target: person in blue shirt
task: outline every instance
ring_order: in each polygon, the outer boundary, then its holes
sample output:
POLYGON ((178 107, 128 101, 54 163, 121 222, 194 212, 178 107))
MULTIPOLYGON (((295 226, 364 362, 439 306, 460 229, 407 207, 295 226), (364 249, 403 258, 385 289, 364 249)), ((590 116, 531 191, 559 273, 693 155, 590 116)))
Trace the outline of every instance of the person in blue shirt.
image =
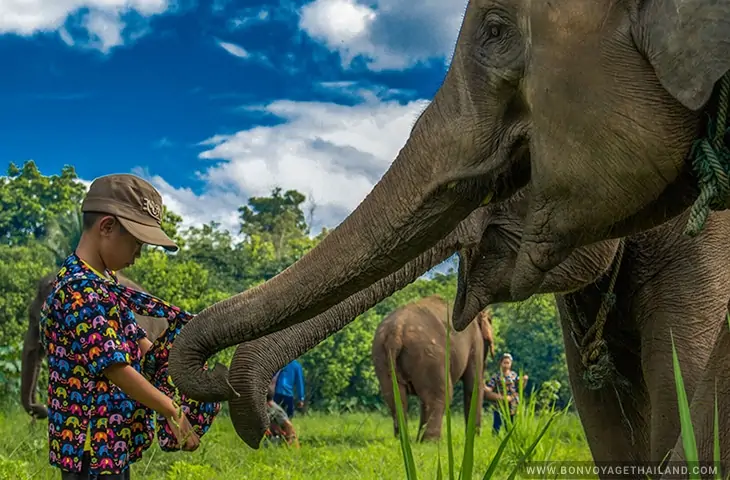
POLYGON ((297 405, 299 408, 303 407, 303 402, 305 391, 303 373, 301 365, 297 360, 294 360, 279 371, 276 376, 275 381, 274 401, 284 407, 290 419, 294 416, 294 391, 296 387, 298 401, 297 405))

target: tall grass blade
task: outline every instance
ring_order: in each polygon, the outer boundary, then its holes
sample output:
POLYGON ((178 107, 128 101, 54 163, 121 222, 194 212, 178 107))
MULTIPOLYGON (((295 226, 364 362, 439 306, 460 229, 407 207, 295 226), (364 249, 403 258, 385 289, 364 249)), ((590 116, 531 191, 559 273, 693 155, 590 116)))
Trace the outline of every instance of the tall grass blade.
POLYGON ((497 451, 491 461, 484 475, 482 480, 490 480, 494 474, 498 466, 499 466, 500 460, 506 448, 510 438, 514 431, 514 429, 510 429, 507 434, 503 439, 500 444, 497 451))
POLYGON ((393 358, 391 356, 390 361, 390 365, 393 393, 399 428, 399 436, 406 472, 406 476, 408 480, 417 480, 417 474, 414 460, 412 454, 405 418, 401 402, 400 393, 397 382, 393 358))
POLYGON ((449 312, 447 308, 446 329, 445 362, 445 413, 446 417, 447 441, 448 468, 450 480, 455 480, 455 469, 454 462, 453 443, 451 425, 451 412, 450 408, 451 400, 449 393, 450 393, 450 343, 451 321, 449 312))
MULTIPOLYGON (((558 415, 553 413, 550 417, 543 428, 540 433, 527 450, 522 456, 517 463, 512 472, 508 478, 508 480, 513 480, 516 476, 519 470, 522 466, 526 459, 530 457, 540 441, 547 431, 554 420, 558 415)), ((514 430, 515 426, 511 429, 514 430)))
POLYGON ((474 458, 474 442, 476 434, 476 422, 477 408, 482 408, 478 403, 478 389, 482 388, 479 372, 475 370, 474 387, 472 391, 469 413, 468 415, 466 434, 463 458, 460 471, 459 480, 471 480, 473 472, 474 458))
POLYGON ((714 421, 713 444, 713 454, 714 464, 717 469, 715 477, 716 480, 722 480, 722 475, 720 470, 721 464, 720 448, 719 431, 719 416, 717 396, 717 379, 715 382, 714 411, 714 421))
MULTIPOLYGON (((698 460, 698 455, 695 437, 691 420, 689 404, 683 382, 682 376, 672 332, 670 328, 670 333, 672 344, 673 362, 675 382, 679 410, 681 429, 681 435, 686 459, 688 464, 697 464, 698 460)), ((700 479, 699 474, 694 471, 688 476, 690 480, 700 479)))

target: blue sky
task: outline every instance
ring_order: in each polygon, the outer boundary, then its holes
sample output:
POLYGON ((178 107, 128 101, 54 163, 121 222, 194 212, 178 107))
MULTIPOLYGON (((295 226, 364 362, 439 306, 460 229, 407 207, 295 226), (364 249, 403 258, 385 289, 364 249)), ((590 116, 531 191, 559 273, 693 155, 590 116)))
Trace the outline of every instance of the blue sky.
POLYGON ((336 226, 370 191, 404 143, 413 123, 442 82, 467 1, 422 0, 415 12, 407 0, 331 0, 267 2, 224 0, 23 0, 0 3, 0 58, 4 71, 0 78, 0 160, 3 167, 33 159, 44 174, 58 173, 64 164, 72 164, 86 182, 107 173, 130 172, 142 175, 158 187, 166 203, 192 226, 214 220, 233 230, 236 223, 236 208, 253 195, 267 195, 274 186, 298 189, 314 202, 314 227, 336 226))

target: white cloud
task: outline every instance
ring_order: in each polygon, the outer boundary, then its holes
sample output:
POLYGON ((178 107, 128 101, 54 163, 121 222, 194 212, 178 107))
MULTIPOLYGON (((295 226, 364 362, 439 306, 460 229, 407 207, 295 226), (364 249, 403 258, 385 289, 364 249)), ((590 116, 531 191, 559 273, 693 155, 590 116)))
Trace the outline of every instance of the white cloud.
POLYGON ((238 16, 229 20, 230 28, 238 30, 247 28, 253 25, 262 23, 270 19, 270 11, 266 8, 257 9, 253 8, 245 8, 247 9, 240 10, 238 16))
POLYGON ((125 20, 130 13, 145 18, 164 13, 172 6, 170 0, 1 0, 0 5, 0 34, 15 34, 23 36, 30 36, 40 33, 57 32, 64 43, 68 45, 81 45, 107 52, 113 48, 138 37, 145 31, 145 27, 137 22, 133 25, 125 20), (66 29, 69 18, 82 13, 77 26, 88 35, 88 40, 80 42, 66 29))
POLYGON ((454 47, 467 2, 463 0, 463 8, 456 8, 453 2, 438 0, 423 0, 414 8, 412 2, 405 0, 376 0, 365 5, 355 0, 316 0, 303 6, 300 11, 300 28, 314 39, 340 54, 343 66, 348 67, 354 59, 363 56, 372 70, 404 69, 435 57, 450 58, 454 47))
POLYGON ((312 225, 314 234, 323 226, 333 227, 340 223, 366 196, 390 165, 405 142, 416 119, 428 102, 422 99, 403 104, 393 101, 380 101, 376 99, 354 106, 347 106, 330 103, 280 100, 267 105, 247 107, 281 118, 285 122, 272 126, 259 126, 230 135, 217 135, 198 144, 209 148, 199 155, 201 159, 216 161, 197 174, 205 184, 204 193, 198 195, 189 189, 173 187, 160 177, 145 176, 163 193, 165 202, 185 219, 187 225, 201 225, 213 219, 236 234, 237 208, 245 203, 250 196, 268 196, 274 187, 299 190, 316 205, 312 225))
POLYGON ((236 44, 222 41, 217 41, 218 45, 232 55, 241 58, 245 58, 249 57, 249 53, 242 47, 236 44))

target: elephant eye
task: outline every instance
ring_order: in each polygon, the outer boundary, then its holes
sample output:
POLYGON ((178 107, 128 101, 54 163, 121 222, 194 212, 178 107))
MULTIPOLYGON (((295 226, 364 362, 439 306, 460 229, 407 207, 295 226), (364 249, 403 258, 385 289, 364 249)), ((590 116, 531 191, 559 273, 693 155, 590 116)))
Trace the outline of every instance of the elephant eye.
POLYGON ((498 25, 492 25, 488 27, 488 39, 493 39, 498 38, 501 34, 501 27, 498 25))

